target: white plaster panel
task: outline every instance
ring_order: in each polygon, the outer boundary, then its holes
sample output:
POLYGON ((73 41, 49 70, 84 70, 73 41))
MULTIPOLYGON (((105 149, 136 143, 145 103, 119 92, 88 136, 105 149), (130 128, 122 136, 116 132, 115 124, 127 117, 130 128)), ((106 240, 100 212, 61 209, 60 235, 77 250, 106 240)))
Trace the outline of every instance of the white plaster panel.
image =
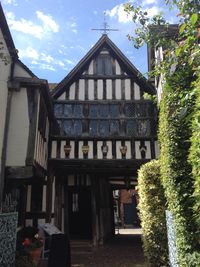
POLYGON ((111 79, 107 79, 106 82, 106 99, 112 99, 112 80, 111 79))
POLYGON ((45 219, 38 219, 38 225, 44 225, 45 223, 45 219))
POLYGON ((83 159, 83 152, 82 151, 83 141, 79 141, 78 144, 78 148, 79 152, 78 156, 79 154, 79 159, 83 159))
POLYGON ((119 64, 117 60, 115 60, 116 72, 117 75, 120 75, 121 73, 121 69, 119 64))
POLYGON ((116 99, 120 100, 121 98, 122 100, 122 96, 121 93, 122 95, 121 88, 121 80, 120 79, 116 79, 115 84, 116 93, 115 96, 116 94, 116 99))
POLYGON ((83 79, 79 79, 79 86, 78 99, 81 100, 85 100, 85 80, 83 79))
POLYGON ((14 73, 14 77, 22 77, 31 78, 31 76, 23 67, 18 64, 15 65, 14 73))
POLYGON ((140 149, 140 141, 135 141, 135 158, 137 159, 141 159, 141 153, 139 147, 140 149))
POLYGON ((74 100, 75 98, 75 83, 74 83, 70 86, 69 93, 69 98, 70 100, 74 100))
POLYGON ((28 141, 29 129, 28 103, 26 88, 20 88, 22 89, 18 92, 13 91, 10 119, 8 137, 7 153, 6 164, 8 166, 24 166, 26 157, 28 141))
POLYGON ((154 145, 155 147, 155 157, 156 159, 159 158, 160 154, 160 149, 158 141, 155 141, 154 145))
POLYGON ((93 141, 88 141, 89 150, 88 154, 88 158, 91 159, 93 159, 93 141))
POLYGON ((88 99, 90 100, 94 100, 94 80, 90 79, 89 81, 88 79, 88 99))
POLYGON ((31 192, 32 190, 31 185, 28 185, 27 190, 27 197, 26 208, 26 212, 30 212, 31 210, 31 192))
POLYGON ((121 143, 121 141, 116 141, 116 157, 117 159, 121 159, 122 157, 122 155, 120 151, 121 143))
POLYGON ((102 147, 103 143, 102 141, 98 141, 97 144, 97 158, 99 159, 103 159, 102 147))
POLYGON ((127 100, 131 100, 131 80, 129 79, 125 79, 125 99, 127 100))
POLYGON ((134 81, 134 96, 135 100, 139 100, 140 98, 140 88, 134 81))
POLYGON ((75 142, 74 141, 70 141, 71 151, 69 157, 70 159, 74 159, 75 157, 75 142))
POLYGON ((25 226, 33 226, 33 221, 30 219, 26 219, 25 224, 25 226))
POLYGON ((66 98, 66 92, 65 92, 59 96, 58 99, 59 100, 65 100, 66 98))
POLYGON ((102 98, 103 100, 103 80, 97 80, 97 98, 101 100, 102 98))
POLYGON ((145 141, 145 145, 147 149, 146 152, 146 159, 151 159, 151 150, 150 141, 145 141))
POLYGON ((71 175, 69 176, 68 177, 68 184, 69 186, 73 186, 75 183, 74 178, 75 177, 71 175))
POLYGON ((127 159, 131 159, 131 142, 129 141, 125 141, 125 146, 127 146, 126 160, 127 159))
POLYGON ((66 141, 61 141, 61 153, 60 157, 63 158, 65 158, 64 146, 66 145, 66 141))
POLYGON ((42 211, 46 211, 46 193, 47 189, 46 185, 43 185, 43 193, 42 206, 42 211))
POLYGON ((52 141, 52 147, 51 154, 51 158, 56 158, 57 154, 57 141, 52 141))
POLYGON ((107 159, 112 159, 112 142, 111 141, 107 141, 106 143, 108 147, 107 159))
POLYGON ((88 74, 94 74, 94 66, 93 59, 90 63, 88 70, 88 74))

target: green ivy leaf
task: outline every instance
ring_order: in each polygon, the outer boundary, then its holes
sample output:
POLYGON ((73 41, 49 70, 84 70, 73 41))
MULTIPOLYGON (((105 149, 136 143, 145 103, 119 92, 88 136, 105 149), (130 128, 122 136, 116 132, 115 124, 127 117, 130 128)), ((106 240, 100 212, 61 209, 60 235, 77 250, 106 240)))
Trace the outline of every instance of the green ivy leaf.
POLYGON ((179 33, 182 34, 186 27, 186 24, 184 23, 180 26, 179 31, 179 33))
POLYGON ((190 20, 193 26, 194 25, 195 25, 198 19, 198 14, 192 14, 192 15, 190 19, 190 20))

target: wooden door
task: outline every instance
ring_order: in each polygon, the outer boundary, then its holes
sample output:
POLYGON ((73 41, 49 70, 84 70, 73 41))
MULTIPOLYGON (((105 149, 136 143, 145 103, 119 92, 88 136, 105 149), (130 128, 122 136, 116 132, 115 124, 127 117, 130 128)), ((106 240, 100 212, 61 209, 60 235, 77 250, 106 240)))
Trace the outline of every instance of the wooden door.
POLYGON ((70 239, 91 239, 92 237, 92 226, 91 205, 91 188, 89 187, 83 187, 79 186, 81 187, 69 187, 68 190, 68 199, 69 229, 70 239))

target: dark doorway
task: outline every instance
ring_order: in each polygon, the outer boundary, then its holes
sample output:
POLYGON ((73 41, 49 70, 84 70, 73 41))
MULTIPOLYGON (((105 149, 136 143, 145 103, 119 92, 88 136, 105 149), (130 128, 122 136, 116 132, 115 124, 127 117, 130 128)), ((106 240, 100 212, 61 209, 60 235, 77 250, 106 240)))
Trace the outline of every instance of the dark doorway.
POLYGON ((78 186, 76 187, 73 186, 68 188, 68 201, 69 223, 69 229, 70 239, 91 239, 92 237, 91 208, 91 188, 89 187, 78 186))

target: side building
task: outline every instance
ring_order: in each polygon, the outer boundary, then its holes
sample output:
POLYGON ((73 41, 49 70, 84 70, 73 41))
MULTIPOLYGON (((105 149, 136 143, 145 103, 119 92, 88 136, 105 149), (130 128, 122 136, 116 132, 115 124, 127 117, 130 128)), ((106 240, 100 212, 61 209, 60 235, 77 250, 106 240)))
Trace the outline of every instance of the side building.
POLYGON ((54 129, 57 125, 53 115, 52 102, 50 95, 47 81, 37 78, 19 59, 1 5, 0 8, 0 41, 1 45, 0 74, 0 153, 0 198, 2 211, 8 210, 15 204, 19 215, 19 225, 36 225, 40 222, 45 222, 46 214, 46 182, 48 162, 49 144, 49 132, 54 129))

